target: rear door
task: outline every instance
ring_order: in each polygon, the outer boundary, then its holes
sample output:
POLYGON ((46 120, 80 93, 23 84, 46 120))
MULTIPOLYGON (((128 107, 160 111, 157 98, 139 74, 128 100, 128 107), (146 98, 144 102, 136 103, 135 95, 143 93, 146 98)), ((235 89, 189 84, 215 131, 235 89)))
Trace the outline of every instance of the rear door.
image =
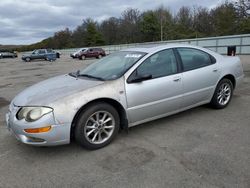
POLYGON ((181 104, 181 108, 189 107, 203 103, 209 102, 212 96, 218 80, 219 76, 219 71, 216 62, 215 58, 209 54, 203 51, 197 49, 191 48, 176 48, 182 63, 183 75, 183 99, 181 104))
POLYGON ((98 57, 100 52, 100 50, 98 48, 94 48, 93 51, 93 57, 98 57))
POLYGON ((125 85, 126 89, 127 105, 128 109, 127 109, 131 125, 149 120, 154 119, 165 116, 167 114, 178 110, 180 106, 181 97, 182 91, 182 75, 179 71, 176 60, 175 55, 172 49, 167 49, 156 53, 150 57, 145 60, 142 64, 138 66, 135 70, 129 77, 125 85), (150 79, 135 83, 130 83, 130 81, 141 75, 152 75, 152 78, 150 79))

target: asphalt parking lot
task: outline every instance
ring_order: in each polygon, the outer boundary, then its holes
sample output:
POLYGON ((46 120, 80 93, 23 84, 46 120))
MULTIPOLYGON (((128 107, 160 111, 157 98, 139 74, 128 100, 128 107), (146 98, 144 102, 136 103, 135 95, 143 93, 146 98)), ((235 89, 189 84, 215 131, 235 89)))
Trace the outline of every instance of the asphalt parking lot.
POLYGON ((214 110, 204 106, 183 112, 176 115, 131 128, 128 134, 121 132, 112 144, 102 149, 94 151, 85 150, 74 142, 68 145, 53 147, 36 147, 28 146, 18 142, 8 131, 5 125, 5 116, 9 103, 14 96, 25 88, 37 82, 53 76, 67 73, 81 68, 96 60, 74 60, 66 55, 54 62, 40 61, 33 61, 28 63, 22 62, 20 56, 16 59, 0 59, 0 179, 0 187, 120 187, 172 187, 215 187, 250 188, 250 56, 241 56, 245 74, 244 84, 236 91, 230 104, 225 110, 214 110))

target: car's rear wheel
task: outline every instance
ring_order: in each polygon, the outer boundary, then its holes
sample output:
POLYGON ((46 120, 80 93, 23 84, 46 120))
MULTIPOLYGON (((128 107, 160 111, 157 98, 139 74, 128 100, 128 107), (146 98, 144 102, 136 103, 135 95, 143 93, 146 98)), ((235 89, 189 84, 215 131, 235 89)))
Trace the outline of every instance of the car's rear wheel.
POLYGON ((77 142, 78 142, 84 147, 92 150, 101 148, 107 145, 114 139, 117 134, 119 130, 120 124, 120 120, 119 115, 115 108, 112 106, 106 103, 95 103, 82 112, 82 113, 76 124, 75 131, 75 138, 77 142))
POLYGON ((101 59, 102 57, 102 55, 100 53, 98 56, 98 59, 101 59))
POLYGON ((219 109, 225 108, 229 103, 231 100, 233 93, 233 86, 232 82, 228 79, 224 78, 218 84, 216 88, 212 99, 210 103, 214 108, 219 109))
POLYGON ((25 57, 25 61, 28 62, 31 60, 28 56, 26 59, 25 57))

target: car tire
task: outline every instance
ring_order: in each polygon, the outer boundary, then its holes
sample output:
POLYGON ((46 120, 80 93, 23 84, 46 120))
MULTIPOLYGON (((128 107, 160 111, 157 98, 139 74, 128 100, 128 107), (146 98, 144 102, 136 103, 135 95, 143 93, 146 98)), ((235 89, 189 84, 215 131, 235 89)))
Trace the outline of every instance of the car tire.
POLYGON ((90 150, 93 150, 101 148, 107 145, 114 139, 118 132, 120 127, 120 120, 119 115, 115 108, 112 106, 106 103, 99 102, 87 107, 80 115, 76 124, 76 126, 74 130, 74 135, 77 142, 82 146, 90 150))
POLYGON ((216 109, 222 109, 226 107, 230 102, 233 94, 233 86, 232 82, 228 79, 224 78, 217 84, 214 94, 210 103, 211 106, 216 109))
POLYGON ((85 60, 87 58, 83 55, 81 56, 79 56, 79 60, 85 60))
POLYGON ((31 59, 28 57, 26 58, 25 59, 26 62, 30 62, 31 59))
POLYGON ((98 56, 98 59, 101 59, 102 57, 102 55, 100 53, 98 56))

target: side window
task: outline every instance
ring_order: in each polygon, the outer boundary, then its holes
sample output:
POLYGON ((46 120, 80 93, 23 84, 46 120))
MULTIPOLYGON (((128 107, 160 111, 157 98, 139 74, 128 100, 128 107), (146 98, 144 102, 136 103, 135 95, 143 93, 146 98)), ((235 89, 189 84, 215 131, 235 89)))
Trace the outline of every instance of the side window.
POLYGON ((169 75, 177 73, 177 65, 175 56, 172 49, 168 49, 155 53, 155 54, 148 58, 137 68, 136 73, 138 75, 152 75, 152 78, 155 78, 169 75))
POLYGON ((44 54, 45 52, 45 50, 39 50, 39 54, 44 54))
POLYGON ((210 55, 200 50, 189 48, 177 48, 178 51, 180 55, 182 62, 184 71, 187 71, 199 68, 206 66, 213 64, 212 63, 210 56, 210 55))

